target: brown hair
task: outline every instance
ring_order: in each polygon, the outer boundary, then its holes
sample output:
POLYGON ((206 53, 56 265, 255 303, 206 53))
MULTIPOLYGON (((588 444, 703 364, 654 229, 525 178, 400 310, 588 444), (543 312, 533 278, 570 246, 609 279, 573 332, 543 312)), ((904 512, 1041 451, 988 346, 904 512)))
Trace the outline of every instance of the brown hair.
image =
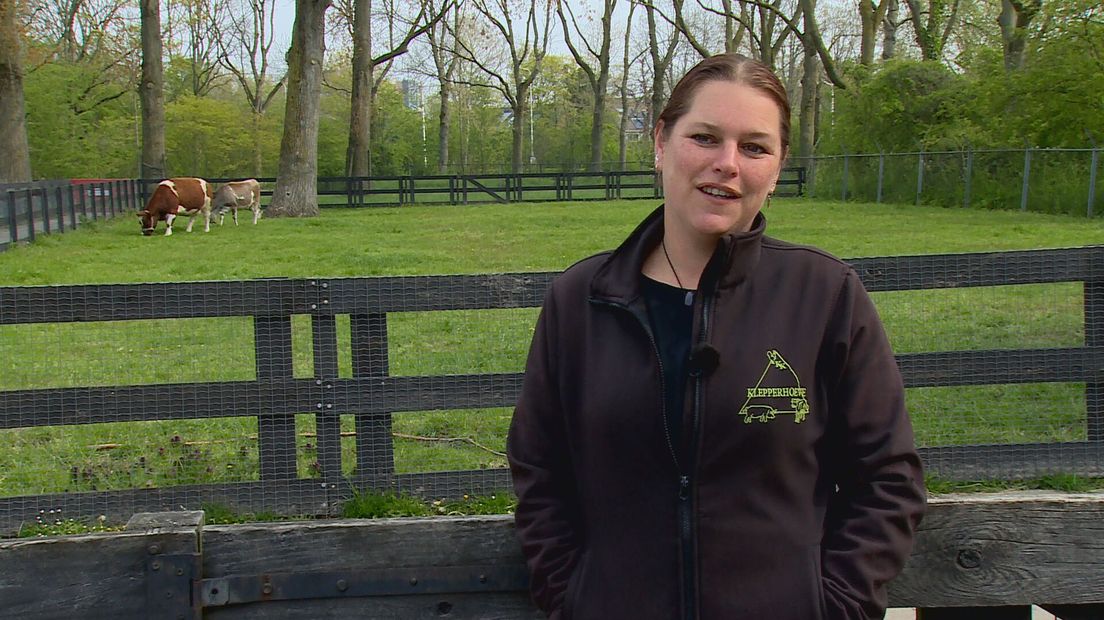
POLYGON ((780 133, 784 158, 789 149, 791 107, 785 88, 779 79, 766 64, 737 53, 723 53, 706 58, 693 67, 678 81, 657 121, 663 121, 663 139, 666 140, 675 124, 689 109, 700 86, 709 81, 729 81, 755 88, 772 99, 779 108, 781 120, 780 133))

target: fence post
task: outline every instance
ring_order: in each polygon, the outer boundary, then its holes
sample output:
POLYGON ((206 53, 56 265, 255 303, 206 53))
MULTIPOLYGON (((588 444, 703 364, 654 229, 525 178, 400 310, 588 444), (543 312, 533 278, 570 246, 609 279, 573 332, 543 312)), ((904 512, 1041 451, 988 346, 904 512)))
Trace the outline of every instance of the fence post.
MULTIPOLYGON (((270 480, 295 478, 297 474, 295 432, 295 418, 291 415, 262 415, 258 415, 258 449, 261 480, 270 480)), ((258 381, 289 379, 293 378, 292 353, 292 332, 290 315, 277 316, 254 316, 254 329, 256 375, 258 381)))
POLYGON ((970 207, 971 197, 972 179, 973 153, 971 149, 968 149, 966 153, 965 188, 964 186, 964 207, 966 208, 970 207))
POLYGON ((841 201, 846 201, 848 192, 849 161, 848 153, 843 153, 843 170, 841 182, 842 188, 842 194, 841 201))
MULTIPOLYGON (((83 217, 87 220, 88 218, 88 206, 86 198, 86 185, 77 185, 79 193, 79 198, 80 206, 83 217)), ((92 214, 92 220, 97 220, 98 216, 93 205, 92 214)))
MULTIPOLYGON (((336 322, 336 317, 332 314, 322 315, 314 313, 311 317, 313 345, 315 384, 320 387, 323 393, 321 400, 324 404, 324 408, 316 413, 317 450, 319 471, 324 481, 334 483, 339 482, 342 474, 341 461, 340 427, 340 413, 333 410, 333 381, 338 378, 338 352, 336 322)), ((328 283, 314 281, 315 286, 328 287, 328 283)))
POLYGON ((45 234, 50 234, 52 230, 52 226, 49 201, 49 191, 44 187, 41 188, 42 200, 42 214, 45 234))
MULTIPOLYGON (((355 417, 356 437, 357 478, 389 476, 394 470, 394 463, 391 412, 377 413, 357 413, 355 417)), ((387 316, 385 312, 350 316, 353 376, 357 378, 369 377, 380 378, 389 376, 387 316)))
POLYGON ((1099 149, 1095 148, 1092 150, 1090 171, 1089 188, 1087 206, 1087 217, 1093 217, 1093 211, 1096 189, 1096 174, 1099 157, 1099 149))
POLYGON ((70 217, 70 225, 71 229, 75 230, 79 224, 76 209, 76 202, 73 195, 73 188, 71 184, 65 186, 65 192, 66 200, 70 217))
POLYGON ((12 243, 17 242, 19 238, 18 231, 18 219, 16 209, 15 190, 8 190, 7 194, 8 214, 10 235, 10 240, 12 243))
POLYGON ((1025 153, 1023 177, 1022 186, 1020 211, 1026 211, 1027 207, 1029 187, 1029 181, 1032 149, 1029 147, 1025 149, 1025 153))
POLYGON ((884 152, 879 153, 879 160, 878 175, 877 188, 876 203, 880 204, 882 200, 885 157, 884 152))
POLYGON ((28 188, 24 190, 24 195, 26 202, 26 206, 28 229, 28 240, 33 241, 35 240, 35 230, 34 195, 33 189, 28 188))
POLYGON ((918 154, 917 184, 915 203, 917 206, 920 205, 923 186, 924 160, 924 154, 922 150, 918 154))
MULTIPOLYGON (((1104 271, 1098 258, 1094 263, 1095 267, 1093 279, 1084 281, 1084 338, 1086 347, 1104 347, 1104 271)), ((1104 442, 1104 379, 1086 383, 1085 393, 1087 422, 1087 436, 1089 441, 1104 442)))
POLYGON ((63 193, 59 185, 55 190, 56 208, 58 220, 58 233, 64 233, 65 229, 65 209, 63 197, 63 193))

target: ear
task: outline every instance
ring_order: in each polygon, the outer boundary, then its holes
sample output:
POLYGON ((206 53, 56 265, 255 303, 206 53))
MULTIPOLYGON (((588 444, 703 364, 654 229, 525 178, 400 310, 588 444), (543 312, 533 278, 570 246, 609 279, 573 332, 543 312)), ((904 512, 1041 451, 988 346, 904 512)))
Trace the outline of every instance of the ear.
POLYGON ((665 141, 663 135, 665 125, 663 120, 659 120, 656 124, 653 137, 654 141, 655 165, 655 169, 660 172, 662 168, 663 152, 665 141))

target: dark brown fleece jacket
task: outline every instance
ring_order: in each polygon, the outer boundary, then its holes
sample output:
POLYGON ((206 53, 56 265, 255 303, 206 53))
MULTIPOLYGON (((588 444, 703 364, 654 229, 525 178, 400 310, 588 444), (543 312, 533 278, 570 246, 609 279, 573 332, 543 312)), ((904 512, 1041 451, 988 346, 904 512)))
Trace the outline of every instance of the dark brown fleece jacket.
POLYGON ((905 405, 900 375, 876 311, 852 268, 819 250, 786 244, 764 236, 765 220, 760 214, 750 232, 724 236, 704 275, 694 305, 693 343, 681 445, 673 445, 664 424, 662 371, 640 290, 640 265, 662 236, 662 207, 646 219, 616 251, 581 261, 554 280, 542 309, 527 363, 524 385, 509 432, 508 453, 518 499, 516 528, 531 571, 533 600, 552 617, 567 620, 832 620, 881 618, 887 603, 885 583, 900 573, 925 504, 921 470, 905 405))

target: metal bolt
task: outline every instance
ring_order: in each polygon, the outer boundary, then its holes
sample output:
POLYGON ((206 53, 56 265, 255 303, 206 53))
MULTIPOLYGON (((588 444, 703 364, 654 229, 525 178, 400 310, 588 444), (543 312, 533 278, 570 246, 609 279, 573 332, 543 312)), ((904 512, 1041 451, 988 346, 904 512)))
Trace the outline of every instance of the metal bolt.
POLYGON ((330 299, 326 298, 322 300, 323 305, 324 304, 329 304, 329 300, 330 299))
POLYGON ((321 403, 316 403, 316 408, 320 410, 323 408, 323 404, 321 403))
POLYGON ((328 288, 328 284, 327 282, 323 282, 322 284, 322 288, 328 288))
POLYGON ((317 309, 317 304, 311 304, 311 309, 317 309))
POLYGON ((317 379, 316 381, 316 385, 322 385, 322 383, 323 383, 321 379, 317 379))
POLYGON ((480 574, 479 577, 479 582, 484 585, 487 581, 487 576, 484 574, 480 574))
POLYGON ((165 596, 166 599, 170 599, 173 598, 173 594, 172 591, 166 591, 165 596))
POLYGON ((419 580, 415 577, 411 577, 413 578, 410 578, 409 582, 411 586, 416 586, 419 580))
POLYGON ((345 592, 348 588, 348 584, 346 580, 342 579, 337 581, 336 586, 338 591, 345 592))
POLYGON ((272 594, 273 590, 271 583, 265 581, 262 588, 262 593, 266 595, 272 594))
POLYGON ((333 407, 333 405, 331 404, 326 404, 326 409, 332 409, 333 407))
POLYGON ((956 563, 963 568, 970 569, 978 568, 981 564, 981 552, 975 549, 965 549, 958 552, 956 563))
POLYGON ((160 545, 156 544, 151 544, 148 548, 149 554, 154 555, 159 554, 161 551, 160 545))
POLYGON ((176 571, 176 575, 178 576, 182 576, 184 573, 183 569, 179 568, 177 568, 176 571))
POLYGON ((151 569, 157 572, 160 568, 160 563, 157 561, 155 561, 151 563, 151 569))

